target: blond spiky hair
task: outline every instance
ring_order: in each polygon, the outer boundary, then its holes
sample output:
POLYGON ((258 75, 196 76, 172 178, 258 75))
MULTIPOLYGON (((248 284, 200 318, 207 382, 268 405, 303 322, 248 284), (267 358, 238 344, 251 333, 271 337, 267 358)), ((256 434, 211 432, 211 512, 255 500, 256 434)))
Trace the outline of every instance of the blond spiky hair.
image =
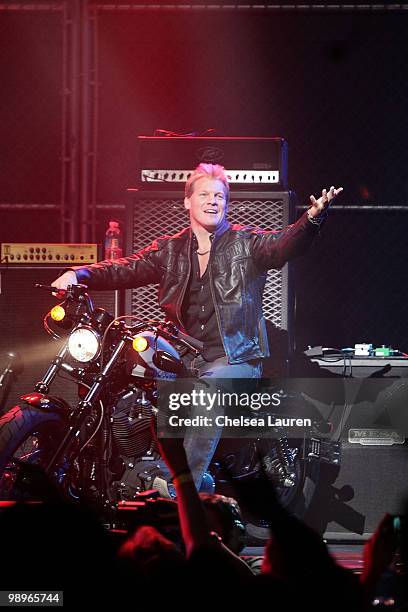
POLYGON ((189 198, 193 194, 195 182, 201 178, 207 178, 219 180, 224 184, 226 193, 227 201, 229 196, 229 185, 227 176, 224 167, 218 164, 200 163, 195 169, 187 181, 185 187, 185 197, 189 198))

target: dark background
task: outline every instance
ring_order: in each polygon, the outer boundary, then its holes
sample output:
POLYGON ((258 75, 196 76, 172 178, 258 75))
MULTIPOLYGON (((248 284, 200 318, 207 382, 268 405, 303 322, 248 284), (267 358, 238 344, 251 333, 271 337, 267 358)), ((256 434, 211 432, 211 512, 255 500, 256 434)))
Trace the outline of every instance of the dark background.
MULTIPOLYGON (((297 192, 300 205, 307 203, 310 193, 318 194, 323 186, 343 185, 342 209, 334 210, 316 245, 295 267, 297 299, 296 336, 298 349, 315 344, 342 347, 365 341, 388 344, 408 351, 406 269, 407 254, 408 186, 406 167, 407 120, 407 20, 404 11, 214 11, 98 11, 99 108, 98 133, 97 203, 109 205, 126 203, 126 188, 136 183, 136 136, 152 134, 157 127, 183 133, 214 128, 219 136, 284 136, 289 144, 289 185, 297 192), (397 212, 382 208, 391 205, 401 205, 397 212)), ((0 98, 0 203, 59 203, 60 191, 62 15, 54 13, 0 11, 0 22, 2 94, 0 98)), ((41 210, 31 213, 0 209, 0 241, 55 241, 58 213, 41 210)), ((98 239, 102 241, 109 209, 99 212, 98 239)))

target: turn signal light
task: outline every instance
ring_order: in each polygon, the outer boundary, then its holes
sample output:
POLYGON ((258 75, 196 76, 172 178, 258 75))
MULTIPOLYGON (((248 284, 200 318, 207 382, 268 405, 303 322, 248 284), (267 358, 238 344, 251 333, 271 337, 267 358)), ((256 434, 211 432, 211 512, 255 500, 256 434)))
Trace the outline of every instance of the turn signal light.
POLYGON ((61 321, 64 319, 65 315, 65 310, 62 306, 58 305, 57 305, 52 308, 50 312, 51 318, 55 321, 61 321))
POLYGON ((141 336, 136 336, 133 340, 132 345, 134 350, 140 353, 141 352, 145 351, 149 346, 149 344, 145 337, 141 336))

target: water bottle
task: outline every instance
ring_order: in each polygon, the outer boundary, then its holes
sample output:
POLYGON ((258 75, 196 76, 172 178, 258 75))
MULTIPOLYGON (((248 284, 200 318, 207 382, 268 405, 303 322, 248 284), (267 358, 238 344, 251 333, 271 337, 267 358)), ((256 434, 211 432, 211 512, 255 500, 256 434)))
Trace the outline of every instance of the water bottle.
POLYGON ((106 232, 105 237, 105 259, 117 259, 122 257, 122 236, 118 221, 109 221, 109 226, 106 232))

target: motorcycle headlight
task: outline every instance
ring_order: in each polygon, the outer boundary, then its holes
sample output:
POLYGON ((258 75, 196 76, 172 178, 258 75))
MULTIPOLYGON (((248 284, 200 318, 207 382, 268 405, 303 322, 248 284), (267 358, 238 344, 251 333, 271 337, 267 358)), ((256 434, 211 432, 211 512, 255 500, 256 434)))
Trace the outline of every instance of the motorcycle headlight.
POLYGON ((100 341, 98 335, 93 330, 83 327, 75 330, 71 335, 68 342, 68 349, 72 357, 79 362, 88 362, 95 358, 99 351, 100 347, 100 341))

